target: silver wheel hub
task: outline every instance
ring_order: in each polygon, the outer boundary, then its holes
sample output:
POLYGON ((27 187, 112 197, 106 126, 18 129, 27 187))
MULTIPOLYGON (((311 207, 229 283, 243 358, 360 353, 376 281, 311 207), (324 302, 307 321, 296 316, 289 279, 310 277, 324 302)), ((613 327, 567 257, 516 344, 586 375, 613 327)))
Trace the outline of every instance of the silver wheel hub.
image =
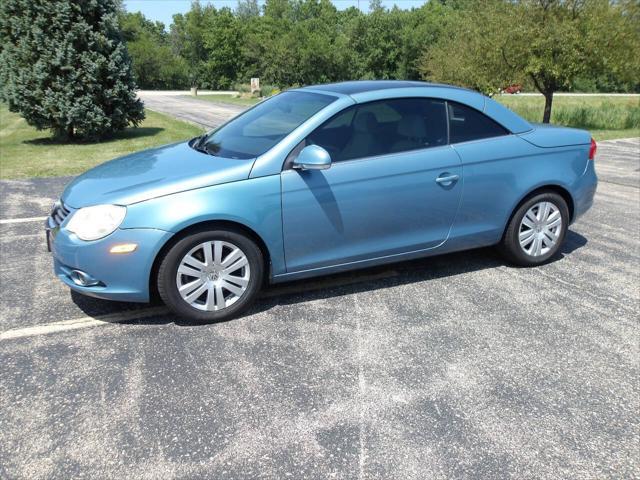
POLYGON ((245 253, 236 245, 223 241, 208 241, 200 244, 190 250, 182 259, 179 264, 176 276, 176 285, 183 300, 196 309, 207 311, 214 311, 226 308, 238 301, 245 294, 250 278, 250 269, 248 260, 245 253))
POLYGON ((526 254, 534 257, 541 256, 546 254, 555 247, 562 232, 563 225, 561 213, 557 206, 550 202, 539 202, 527 210, 520 224, 519 231, 519 242, 521 247, 526 254))

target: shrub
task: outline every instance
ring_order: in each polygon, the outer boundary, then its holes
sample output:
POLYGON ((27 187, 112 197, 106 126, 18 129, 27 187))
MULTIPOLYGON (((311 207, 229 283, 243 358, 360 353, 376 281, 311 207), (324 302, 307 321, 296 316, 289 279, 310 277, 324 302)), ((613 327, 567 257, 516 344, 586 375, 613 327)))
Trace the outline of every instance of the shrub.
POLYGON ((241 94, 246 93, 250 93, 251 91, 250 84, 238 83, 237 82, 234 86, 234 90, 238 91, 241 94))
POLYGON ((8 104, 11 111, 20 113, 28 123, 39 129, 51 129, 56 136, 63 138, 96 139, 123 129, 130 124, 137 125, 144 117, 143 105, 136 97, 130 60, 119 30, 117 14, 118 0, 95 0, 91 2, 79 2, 75 0, 49 0, 45 2, 26 0, 1 0, 0 5, 0 97, 8 104))
POLYGON ((261 93, 263 97, 267 97, 280 93, 280 89, 277 86, 273 85, 263 85, 261 88, 261 93))

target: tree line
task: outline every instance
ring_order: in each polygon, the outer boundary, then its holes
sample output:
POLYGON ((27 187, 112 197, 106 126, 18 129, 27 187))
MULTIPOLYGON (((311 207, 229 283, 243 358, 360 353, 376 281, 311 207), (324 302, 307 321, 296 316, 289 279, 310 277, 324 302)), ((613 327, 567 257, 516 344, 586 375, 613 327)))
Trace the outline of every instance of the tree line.
POLYGON ((549 121, 554 91, 561 90, 612 91, 640 91, 640 2, 636 0, 430 0, 418 9, 384 8, 380 0, 371 0, 368 14, 354 8, 338 10, 330 0, 267 0, 260 6, 256 0, 239 0, 235 10, 193 2, 188 13, 175 15, 169 27, 124 9, 120 0, 46 0, 1 0, 0 5, 0 99, 38 129, 50 129, 62 139, 100 139, 144 119, 143 105, 136 98, 135 88, 159 89, 191 87, 229 89, 254 77, 279 88, 353 79, 419 79, 463 85, 489 94, 514 83, 542 92, 546 100, 544 121, 549 121))
POLYGON ((239 0, 236 9, 220 8, 195 1, 187 13, 175 15, 170 26, 148 20, 140 13, 121 12, 121 25, 133 61, 134 71, 140 87, 149 89, 197 87, 216 89, 229 89, 254 77, 282 88, 299 85, 354 79, 423 79, 461 84, 490 93, 513 82, 542 92, 559 90, 602 91, 639 91, 640 85, 637 52, 640 45, 638 2, 633 0, 611 2, 606 0, 432 0, 414 9, 384 8, 379 0, 371 1, 368 14, 354 7, 339 11, 330 0, 267 0, 261 8, 256 0, 239 0))
POLYGON ((433 43, 441 30, 439 22, 448 8, 440 1, 433 1, 421 8, 412 10, 384 9, 379 2, 372 2, 370 13, 365 14, 354 7, 339 11, 330 0, 267 0, 261 9, 256 0, 240 0, 236 9, 218 8, 195 1, 188 13, 174 15, 172 24, 166 28, 162 23, 149 21, 140 13, 121 12, 121 25, 132 59, 137 80, 141 88, 181 88, 192 86, 215 89, 229 89, 239 82, 247 82, 252 77, 260 77, 262 82, 283 87, 352 79, 387 79, 394 78, 417 79, 421 76, 417 61, 424 46, 433 43))

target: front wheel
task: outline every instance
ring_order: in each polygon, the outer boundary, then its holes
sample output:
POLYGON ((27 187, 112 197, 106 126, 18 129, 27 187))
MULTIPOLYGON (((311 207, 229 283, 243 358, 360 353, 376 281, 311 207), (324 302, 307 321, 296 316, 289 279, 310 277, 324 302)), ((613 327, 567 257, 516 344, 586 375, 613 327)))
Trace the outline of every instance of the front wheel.
POLYGON ((167 253, 161 262, 158 272, 158 290, 161 297, 170 309, 180 316, 203 322, 226 320, 238 314, 252 303, 258 293, 263 280, 263 259, 260 249, 253 241, 239 232, 221 230, 219 231, 203 231, 188 236, 178 241, 167 253))
POLYGON ((511 262, 523 266, 535 266, 545 263, 557 253, 565 237, 569 222, 569 211, 566 201, 558 194, 551 192, 545 192, 534 196, 523 203, 517 210, 510 221, 500 246, 503 253, 511 262))

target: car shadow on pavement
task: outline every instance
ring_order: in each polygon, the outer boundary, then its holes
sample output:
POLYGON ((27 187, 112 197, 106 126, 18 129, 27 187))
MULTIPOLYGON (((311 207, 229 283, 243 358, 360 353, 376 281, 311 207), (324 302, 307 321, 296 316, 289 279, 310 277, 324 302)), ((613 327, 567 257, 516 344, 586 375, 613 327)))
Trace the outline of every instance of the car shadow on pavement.
MULTIPOLYGON (((269 286, 265 288, 253 306, 246 311, 244 316, 266 311, 278 305, 288 305, 352 294, 438 279, 476 271, 504 266, 511 268, 519 268, 508 264, 494 248, 483 248, 468 251, 453 253, 348 272, 269 286)), ((193 326, 202 324, 178 317, 170 313, 150 316, 143 316, 142 312, 152 306, 157 307, 162 303, 144 304, 114 302, 88 297, 72 292, 72 300, 83 312, 92 317, 108 315, 127 314, 133 318, 127 320, 103 318, 114 323, 156 325, 171 323, 181 326, 193 326), (135 310, 140 310, 142 318, 135 318, 135 310)), ((587 244, 587 238, 570 230, 560 250, 551 263, 559 261, 587 244)))
MULTIPOLYGON (((301 281, 274 285, 266 288, 261 297, 252 308, 248 309, 247 314, 256 313, 267 310, 277 305, 291 304, 392 287, 455 276, 466 273, 503 266, 511 268, 521 268, 507 263, 495 248, 489 247, 407 261, 301 281)), ((570 230, 559 252, 549 263, 557 262, 586 244, 588 239, 570 230)))

